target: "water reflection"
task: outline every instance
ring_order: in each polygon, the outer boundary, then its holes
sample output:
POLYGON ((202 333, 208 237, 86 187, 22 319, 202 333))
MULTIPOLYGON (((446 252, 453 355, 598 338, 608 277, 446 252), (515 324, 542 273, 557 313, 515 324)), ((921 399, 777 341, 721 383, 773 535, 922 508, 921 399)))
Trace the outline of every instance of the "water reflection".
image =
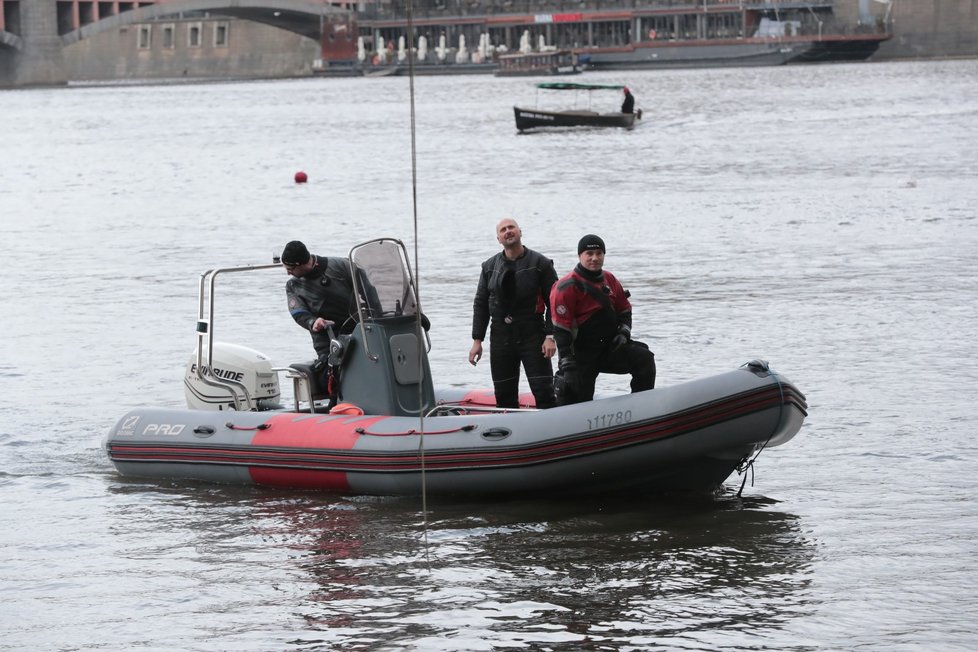
MULTIPOLYGON (((441 503, 430 505, 426 524, 417 499, 354 498, 193 485, 156 487, 152 499, 146 486, 118 484, 115 491, 139 493, 136 511, 152 510, 154 527, 166 522, 172 540, 159 542, 173 557, 175 538, 190 537, 181 547, 202 556, 221 555, 208 563, 211 591, 226 591, 241 599, 241 586, 266 585, 250 599, 267 606, 286 581, 292 589, 278 617, 289 634, 288 645, 349 649, 593 649, 652 646, 718 645, 776 633, 784 624, 811 611, 807 589, 817 544, 804 533, 797 516, 778 510, 775 500, 730 496, 673 497, 663 502, 598 499, 575 503, 528 500, 497 503, 441 503)), ((119 515, 131 523, 136 514, 119 515)))
MULTIPOLYGON (((680 637, 701 640, 706 632, 724 633, 749 623, 755 631, 774 628, 803 609, 815 546, 799 529, 796 516, 777 511, 763 499, 740 500, 722 496, 715 499, 676 499, 654 506, 593 503, 562 511, 523 505, 504 511, 492 507, 481 513, 485 523, 456 531, 460 537, 476 537, 478 550, 505 579, 487 582, 505 598, 513 599, 511 578, 521 587, 519 599, 551 608, 521 615, 518 630, 522 632, 558 627, 581 637, 576 642, 608 643, 636 645, 680 637)), ((507 622, 497 622, 485 638, 509 629, 507 622)), ((436 531, 453 524, 450 517, 432 524, 436 531)))

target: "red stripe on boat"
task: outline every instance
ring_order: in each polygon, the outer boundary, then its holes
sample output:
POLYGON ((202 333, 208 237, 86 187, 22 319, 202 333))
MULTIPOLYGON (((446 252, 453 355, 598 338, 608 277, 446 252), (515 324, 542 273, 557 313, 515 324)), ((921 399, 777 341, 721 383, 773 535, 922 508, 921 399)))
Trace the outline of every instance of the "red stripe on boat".
POLYGON ((280 414, 271 417, 266 423, 269 427, 256 433, 252 440, 252 446, 283 447, 310 449, 331 449, 348 450, 354 448, 360 436, 356 429, 368 429, 377 422, 389 418, 384 416, 332 416, 324 415, 320 417, 300 416, 293 414, 280 414))
POLYGON ((351 489, 345 472, 259 467, 249 467, 250 476, 255 484, 281 487, 317 489, 340 491, 347 491, 351 489))
MULTIPOLYGON (((291 414, 274 415, 266 422, 269 427, 256 433, 252 441, 253 446, 281 447, 305 449, 332 449, 349 450, 354 448, 361 435, 356 430, 366 428, 389 417, 382 416, 360 417, 336 416, 310 417, 291 414)), ((249 465, 249 473, 254 483, 264 485, 333 490, 350 490, 346 472, 262 467, 249 465)))

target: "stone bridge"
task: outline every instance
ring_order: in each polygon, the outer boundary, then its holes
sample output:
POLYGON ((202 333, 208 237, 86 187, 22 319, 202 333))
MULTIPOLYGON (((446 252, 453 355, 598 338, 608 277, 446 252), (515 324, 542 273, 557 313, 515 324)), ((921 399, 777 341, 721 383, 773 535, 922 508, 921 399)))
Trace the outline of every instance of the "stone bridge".
POLYGON ((109 0, 0 0, 0 87, 48 86, 66 84, 63 47, 110 29, 193 12, 208 12, 213 15, 236 17, 266 24, 320 40, 323 22, 329 17, 348 16, 350 12, 337 6, 329 0, 143 0, 131 1, 109 0))

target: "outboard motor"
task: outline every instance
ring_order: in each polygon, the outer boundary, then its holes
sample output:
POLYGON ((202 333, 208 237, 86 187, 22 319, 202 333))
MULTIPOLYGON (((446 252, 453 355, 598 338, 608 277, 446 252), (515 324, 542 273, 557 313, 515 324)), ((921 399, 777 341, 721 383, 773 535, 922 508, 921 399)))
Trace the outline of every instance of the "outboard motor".
POLYGON ((278 375, 273 369, 271 360, 262 353, 246 347, 228 343, 214 342, 211 369, 204 368, 203 374, 198 374, 196 350, 192 355, 186 367, 184 385, 188 408, 203 410, 237 410, 233 392, 237 393, 239 404, 243 401, 248 409, 245 399, 245 390, 252 403, 251 407, 261 411, 280 407, 280 389, 278 375))

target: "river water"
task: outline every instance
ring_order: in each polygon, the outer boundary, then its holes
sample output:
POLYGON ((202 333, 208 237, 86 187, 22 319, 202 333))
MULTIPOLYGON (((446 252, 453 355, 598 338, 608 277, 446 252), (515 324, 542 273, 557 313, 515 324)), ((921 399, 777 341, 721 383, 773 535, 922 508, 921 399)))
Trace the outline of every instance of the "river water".
MULTIPOLYGON (((417 183, 412 184, 409 85, 405 78, 92 87, 0 93, 0 219, 5 263, 0 269, 3 327, 0 337, 0 650, 972 650, 978 647, 978 493, 975 340, 978 328, 978 60, 750 69, 588 74, 587 82, 628 82, 646 116, 635 131, 515 134, 511 105, 537 101, 530 81, 474 76, 417 79, 417 183), (561 274, 573 267, 577 239, 589 231, 604 236, 608 265, 632 292, 637 335, 657 353, 659 387, 717 373, 763 357, 807 394, 811 415, 795 440, 762 454, 739 499, 737 475, 714 497, 471 503, 374 498, 129 479, 117 476, 99 445, 111 424, 134 405, 182 406, 182 370, 193 349, 199 273, 214 267, 267 262, 290 238, 304 239, 316 253, 344 254, 352 244, 383 235, 401 237, 417 259, 422 301, 433 324, 431 359, 437 385, 489 386, 489 366, 465 363, 478 264, 497 250, 492 228, 503 215, 519 219, 526 244, 553 257, 561 274), (297 170, 308 173, 309 184, 292 183, 297 170)), ((309 359, 312 345, 286 314, 283 271, 231 279, 219 292, 216 338, 259 348, 281 364, 309 359)), ((623 391, 626 380, 602 378, 599 391, 623 391)))

